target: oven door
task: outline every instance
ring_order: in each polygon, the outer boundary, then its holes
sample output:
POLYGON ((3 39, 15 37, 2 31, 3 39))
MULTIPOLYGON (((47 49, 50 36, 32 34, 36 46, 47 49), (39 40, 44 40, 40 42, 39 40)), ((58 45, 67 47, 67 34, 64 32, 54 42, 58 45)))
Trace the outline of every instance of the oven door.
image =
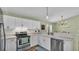
POLYGON ((30 46, 30 38, 28 37, 21 37, 23 38, 19 38, 18 41, 18 48, 20 49, 30 46))

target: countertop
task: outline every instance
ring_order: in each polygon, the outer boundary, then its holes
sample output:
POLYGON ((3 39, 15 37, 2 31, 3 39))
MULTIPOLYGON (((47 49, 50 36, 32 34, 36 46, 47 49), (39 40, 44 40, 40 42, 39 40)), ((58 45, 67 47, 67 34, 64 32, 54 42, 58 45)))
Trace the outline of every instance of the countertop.
POLYGON ((8 36, 5 38, 9 39, 12 38, 16 38, 16 36, 8 36))
POLYGON ((63 36, 59 36, 53 35, 41 34, 43 37, 53 38, 57 39, 66 40, 73 40, 75 38, 69 37, 64 36, 66 37, 63 36))
MULTIPOLYGON (((43 34, 39 33, 31 33, 28 35, 33 36, 33 35, 36 36, 42 37, 41 36, 45 37, 58 39, 65 40, 73 40, 74 39, 70 34, 60 33, 54 33, 54 35, 43 34), (39 34, 39 35, 38 36, 38 34, 39 34)), ((11 35, 9 35, 5 37, 7 38, 5 39, 9 39, 16 38, 16 36, 14 35, 9 36, 11 35)))
MULTIPOLYGON (((6 36, 6 40, 9 39, 14 39, 15 38, 16 40, 16 36, 6 36)), ((3 37, 2 38, 3 40, 3 37)))

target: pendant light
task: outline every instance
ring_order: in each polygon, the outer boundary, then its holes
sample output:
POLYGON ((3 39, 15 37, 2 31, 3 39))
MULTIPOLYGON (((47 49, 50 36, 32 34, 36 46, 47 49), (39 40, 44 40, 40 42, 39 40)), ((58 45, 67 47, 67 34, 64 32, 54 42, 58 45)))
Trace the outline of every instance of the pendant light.
MULTIPOLYGON (((49 16, 48 18, 48 7, 46 7, 46 18, 48 21, 49 16)), ((48 36, 50 33, 50 28, 48 24, 48 36)))
POLYGON ((61 25, 65 25, 66 26, 68 22, 65 20, 63 16, 61 16, 61 25))
POLYGON ((64 25, 63 15, 62 17, 61 15, 61 25, 64 25))
POLYGON ((49 16, 48 18, 48 7, 46 7, 46 18, 48 21, 49 16))

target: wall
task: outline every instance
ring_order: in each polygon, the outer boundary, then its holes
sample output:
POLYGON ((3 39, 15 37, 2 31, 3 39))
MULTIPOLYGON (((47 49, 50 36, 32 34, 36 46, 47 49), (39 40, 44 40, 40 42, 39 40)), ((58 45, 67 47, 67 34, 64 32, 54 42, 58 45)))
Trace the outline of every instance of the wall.
POLYGON ((58 32, 59 30, 59 26, 58 28, 57 23, 52 23, 52 32, 58 32))
POLYGON ((75 51, 79 50, 79 16, 76 16, 72 17, 62 22, 64 22, 63 26, 62 23, 61 25, 62 21, 56 23, 54 26, 57 26, 55 28, 57 32, 60 32, 71 33, 74 39, 74 50, 77 50, 75 51))

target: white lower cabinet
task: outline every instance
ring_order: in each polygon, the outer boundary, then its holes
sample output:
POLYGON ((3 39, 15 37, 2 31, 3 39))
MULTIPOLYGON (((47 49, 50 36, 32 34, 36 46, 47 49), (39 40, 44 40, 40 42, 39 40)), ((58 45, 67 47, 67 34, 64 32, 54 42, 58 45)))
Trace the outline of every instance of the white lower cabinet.
POLYGON ((16 39, 14 38, 9 38, 11 39, 7 39, 6 42, 6 51, 16 51, 16 39))
POLYGON ((32 47, 38 44, 38 36, 37 35, 33 35, 30 37, 30 41, 31 47, 32 47))
POLYGON ((45 37, 41 36, 40 35, 39 41, 39 45, 48 50, 50 50, 50 38, 45 37))
MULTIPOLYGON (((39 36, 38 38, 35 34, 35 36, 31 36, 31 46, 37 45, 37 44, 46 49, 49 51, 51 51, 51 37, 43 36, 44 35, 39 35, 39 36)), ((52 46, 53 46, 53 45, 52 44, 52 46)), ((64 46, 64 48, 65 48, 65 47, 64 46)))
MULTIPOLYGON (((48 50, 48 51, 51 51, 51 46, 53 47, 55 45, 54 43, 56 43, 55 41, 54 42, 52 42, 53 44, 51 44, 51 38, 50 37, 42 36, 42 35, 39 35, 40 34, 32 35, 30 36, 30 45, 32 47, 36 45, 40 45, 42 47, 48 50)), ((8 38, 6 39, 6 51, 16 51, 16 38, 8 38)), ((63 49, 64 51, 73 51, 73 40, 65 40, 63 41, 63 49)), ((55 38, 52 38, 56 40, 55 38)), ((57 45, 57 48, 59 45, 57 45)), ((57 41, 58 42, 58 41, 57 41)), ((58 44, 58 43, 57 43, 58 44)), ((53 50, 52 51, 53 51, 53 50)))
POLYGON ((64 40, 64 51, 73 51, 73 40, 64 40))

